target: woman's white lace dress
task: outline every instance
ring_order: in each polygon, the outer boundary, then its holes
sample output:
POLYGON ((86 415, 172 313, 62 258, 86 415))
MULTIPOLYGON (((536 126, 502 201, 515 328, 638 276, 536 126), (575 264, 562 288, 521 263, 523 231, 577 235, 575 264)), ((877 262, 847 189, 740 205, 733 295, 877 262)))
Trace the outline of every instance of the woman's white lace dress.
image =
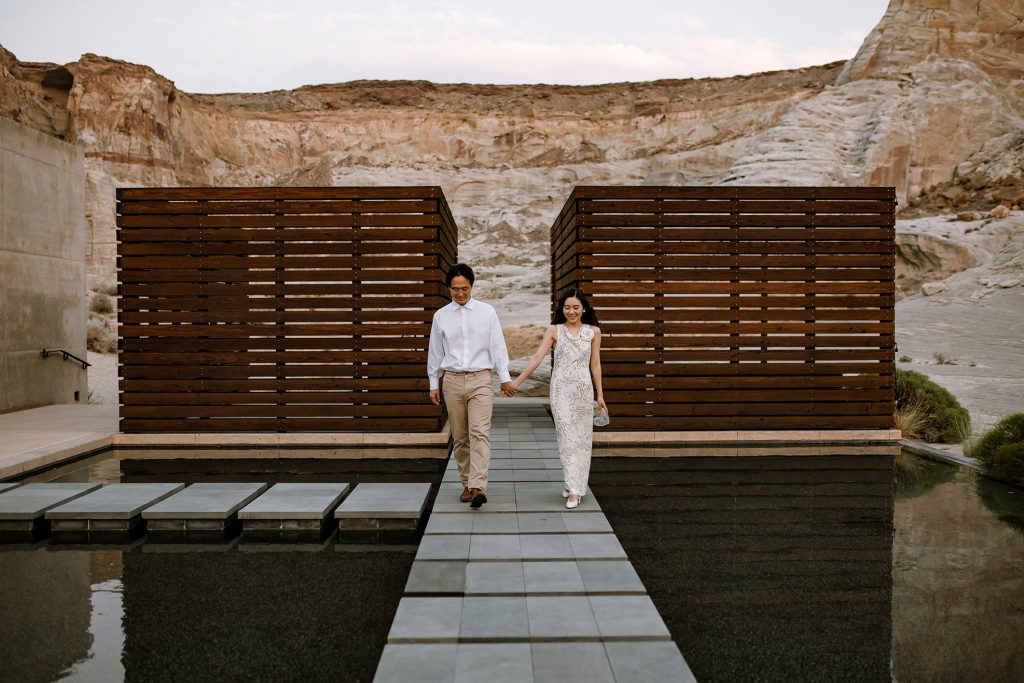
POLYGON ((556 327, 557 332, 553 367, 550 384, 550 402, 555 425, 559 454, 564 474, 565 485, 572 494, 584 495, 587 490, 592 447, 594 391, 590 371, 591 343, 595 335, 594 331, 587 325, 582 326, 576 337, 572 336, 563 324, 556 327))

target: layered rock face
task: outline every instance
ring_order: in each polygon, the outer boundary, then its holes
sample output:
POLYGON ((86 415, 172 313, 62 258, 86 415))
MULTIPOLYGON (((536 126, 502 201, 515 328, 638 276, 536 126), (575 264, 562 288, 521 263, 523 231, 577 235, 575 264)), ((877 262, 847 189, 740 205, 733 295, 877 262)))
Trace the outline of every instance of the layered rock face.
MULTIPOLYGON (((1020 49, 1024 0, 893 0, 884 17, 849 63, 734 78, 614 84, 588 87, 443 85, 421 82, 355 82, 257 94, 199 95, 186 93, 149 68, 88 54, 68 65, 22 63, 0 47, 0 114, 84 146, 87 166, 87 213, 90 284, 99 286, 114 280, 114 188, 141 185, 364 185, 436 184, 443 187, 459 224, 461 257, 482 267, 482 297, 516 300, 525 322, 546 317, 548 227, 575 184, 808 184, 895 185, 902 205, 921 215, 957 208, 1015 207, 1024 197, 1021 160, 1024 155, 1024 58, 1020 49)), ((908 292, 937 275, 933 261, 950 271, 970 267, 976 254, 950 266, 942 240, 911 236, 903 241, 908 292)))

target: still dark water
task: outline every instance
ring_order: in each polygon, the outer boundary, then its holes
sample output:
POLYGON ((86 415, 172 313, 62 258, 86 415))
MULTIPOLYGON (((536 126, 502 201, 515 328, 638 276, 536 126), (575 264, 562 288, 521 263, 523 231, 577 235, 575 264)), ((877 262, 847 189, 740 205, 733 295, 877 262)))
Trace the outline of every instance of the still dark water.
MULTIPOLYGON (((595 458, 591 486, 698 680, 704 681, 1024 681, 1024 492, 976 477, 969 471, 904 455, 890 456, 639 458, 595 458)), ((140 543, 127 547, 0 546, 0 681, 308 680, 371 681, 414 556, 415 547, 351 545, 332 542, 313 546, 255 545, 237 541, 219 546, 183 546, 140 543)), ((395 474, 395 463, 326 464, 322 461, 202 463, 177 461, 124 463, 110 457, 49 475, 48 479, 110 481, 297 480, 438 481, 437 463, 411 463, 395 474)))
POLYGON ((750 457, 651 459, 619 458, 595 459, 590 485, 698 681, 1024 681, 1024 491, 980 478, 970 471, 904 454, 898 456, 750 457))

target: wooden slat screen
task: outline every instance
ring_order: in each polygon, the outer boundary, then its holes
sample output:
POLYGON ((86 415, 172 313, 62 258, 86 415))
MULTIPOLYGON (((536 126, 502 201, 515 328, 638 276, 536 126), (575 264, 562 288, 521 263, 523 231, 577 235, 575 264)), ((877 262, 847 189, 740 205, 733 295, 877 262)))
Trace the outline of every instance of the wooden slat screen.
POLYGON ((439 187, 334 187, 330 188, 154 188, 117 190, 117 228, 119 273, 121 429, 126 432, 285 432, 340 431, 381 432, 436 431, 442 428, 442 412, 427 401, 426 354, 432 313, 449 301, 442 275, 457 257, 457 228, 439 187))
POLYGON ((604 386, 615 430, 679 430, 886 429, 893 426, 894 388, 894 231, 895 193, 893 188, 732 187, 579 187, 574 190, 551 229, 553 306, 565 291, 576 286, 590 296, 601 321, 604 386))

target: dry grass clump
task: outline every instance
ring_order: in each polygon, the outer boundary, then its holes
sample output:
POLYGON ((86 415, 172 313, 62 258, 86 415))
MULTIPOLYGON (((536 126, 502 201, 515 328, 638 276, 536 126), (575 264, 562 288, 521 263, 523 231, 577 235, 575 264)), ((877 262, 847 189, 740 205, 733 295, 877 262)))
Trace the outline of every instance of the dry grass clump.
POLYGON ((92 351, 100 353, 115 353, 117 350, 117 337, 109 321, 101 315, 91 311, 87 320, 86 333, 87 331, 87 348, 92 351))

